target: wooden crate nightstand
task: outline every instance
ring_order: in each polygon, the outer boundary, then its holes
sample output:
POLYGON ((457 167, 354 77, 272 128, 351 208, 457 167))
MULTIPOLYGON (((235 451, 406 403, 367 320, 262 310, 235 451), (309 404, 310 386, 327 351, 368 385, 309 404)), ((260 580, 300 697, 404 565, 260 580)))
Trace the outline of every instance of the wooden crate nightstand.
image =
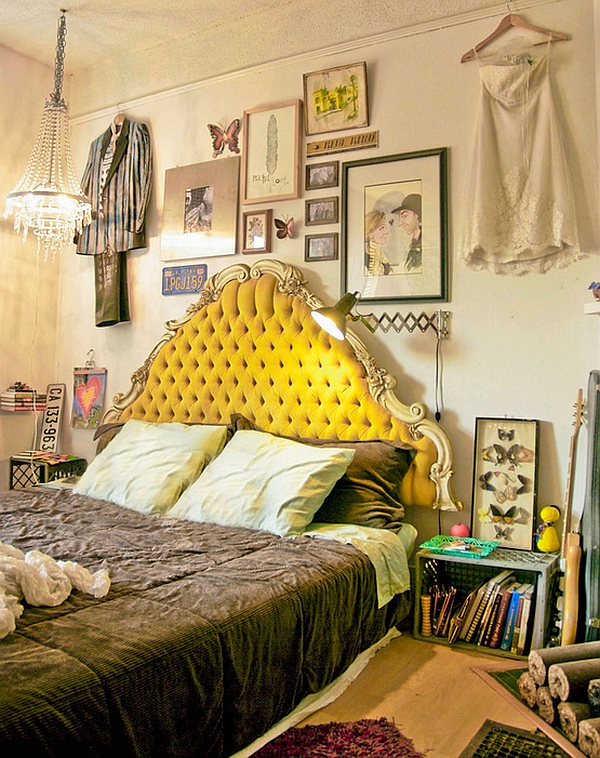
POLYGON ((9 489, 21 489, 40 484, 44 484, 71 476, 80 476, 87 469, 87 460, 76 456, 35 453, 25 453, 10 457, 9 467, 9 489))
MULTIPOLYGON (((534 587, 532 610, 530 617, 530 641, 525 654, 531 649, 544 647, 548 639, 552 614, 552 602, 559 558, 555 555, 502 548, 496 548, 491 554, 483 558, 473 558, 435 553, 424 548, 416 554, 414 632, 415 638, 440 644, 448 644, 447 637, 433 635, 424 637, 421 632, 421 596, 427 593, 428 589, 425 585, 424 573, 428 561, 435 561, 439 583, 456 588, 455 612, 470 592, 482 582, 490 580, 503 570, 508 568, 517 581, 532 583, 534 587)), ((518 657, 511 653, 484 645, 476 645, 462 641, 453 643, 458 647, 512 657, 518 657)))

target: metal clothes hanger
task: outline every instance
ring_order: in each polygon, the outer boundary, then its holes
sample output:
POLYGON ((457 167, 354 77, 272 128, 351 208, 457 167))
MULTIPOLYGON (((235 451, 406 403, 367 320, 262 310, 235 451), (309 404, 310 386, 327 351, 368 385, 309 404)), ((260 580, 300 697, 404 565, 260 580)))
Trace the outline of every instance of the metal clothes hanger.
POLYGON ((516 27, 542 34, 547 38, 544 42, 534 44, 545 44, 549 41, 552 42, 565 41, 570 39, 570 35, 533 25, 529 23, 519 14, 509 13, 501 21, 495 30, 487 37, 461 56, 461 63, 467 62, 476 58, 476 54, 505 32, 511 28, 516 27))

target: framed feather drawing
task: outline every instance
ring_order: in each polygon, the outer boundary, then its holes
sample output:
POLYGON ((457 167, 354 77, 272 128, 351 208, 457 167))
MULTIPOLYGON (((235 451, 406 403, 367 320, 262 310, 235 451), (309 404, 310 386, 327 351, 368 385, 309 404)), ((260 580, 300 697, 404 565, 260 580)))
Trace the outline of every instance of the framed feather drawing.
POLYGON ((288 102, 256 108, 244 112, 242 129, 243 143, 241 189, 241 202, 247 204, 297 198, 300 192, 299 172, 300 162, 301 100, 294 100, 288 102))
POLYGON ((536 501, 537 491, 539 422, 535 420, 500 418, 477 418, 475 429, 475 448, 473 481, 472 536, 478 539, 498 541, 502 547, 529 550, 533 548, 536 525, 536 501))

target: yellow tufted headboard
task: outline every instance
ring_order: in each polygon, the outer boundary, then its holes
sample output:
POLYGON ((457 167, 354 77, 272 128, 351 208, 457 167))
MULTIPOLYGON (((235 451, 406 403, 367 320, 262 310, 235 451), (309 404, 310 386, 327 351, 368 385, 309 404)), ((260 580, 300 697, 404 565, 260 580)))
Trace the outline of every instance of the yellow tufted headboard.
POLYGON ((188 308, 184 318, 166 323, 167 332, 154 348, 144 365, 133 374, 130 392, 117 396, 102 422, 133 418, 157 422, 227 423, 233 413, 241 414, 266 431, 293 437, 351 440, 392 440, 415 450, 413 462, 403 481, 401 495, 405 505, 424 505, 450 511, 463 507, 450 495, 451 448, 444 430, 426 417, 426 407, 418 403, 407 407, 394 395, 395 379, 377 366, 361 341, 349 330, 346 341, 337 341, 322 331, 310 314, 313 308, 323 305, 306 288, 299 270, 276 260, 262 260, 251 267, 238 263, 209 278, 198 302, 188 308))

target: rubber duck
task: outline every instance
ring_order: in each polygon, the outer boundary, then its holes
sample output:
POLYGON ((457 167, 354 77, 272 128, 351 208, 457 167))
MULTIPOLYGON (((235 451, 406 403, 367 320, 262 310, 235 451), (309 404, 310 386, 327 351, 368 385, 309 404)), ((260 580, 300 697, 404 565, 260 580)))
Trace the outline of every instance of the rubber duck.
POLYGON ((560 518, 560 512, 558 508, 554 506, 545 506, 540 513, 540 517, 543 523, 538 527, 536 535, 536 542, 538 550, 546 553, 555 552, 560 549, 560 542, 556 528, 552 525, 560 518))

